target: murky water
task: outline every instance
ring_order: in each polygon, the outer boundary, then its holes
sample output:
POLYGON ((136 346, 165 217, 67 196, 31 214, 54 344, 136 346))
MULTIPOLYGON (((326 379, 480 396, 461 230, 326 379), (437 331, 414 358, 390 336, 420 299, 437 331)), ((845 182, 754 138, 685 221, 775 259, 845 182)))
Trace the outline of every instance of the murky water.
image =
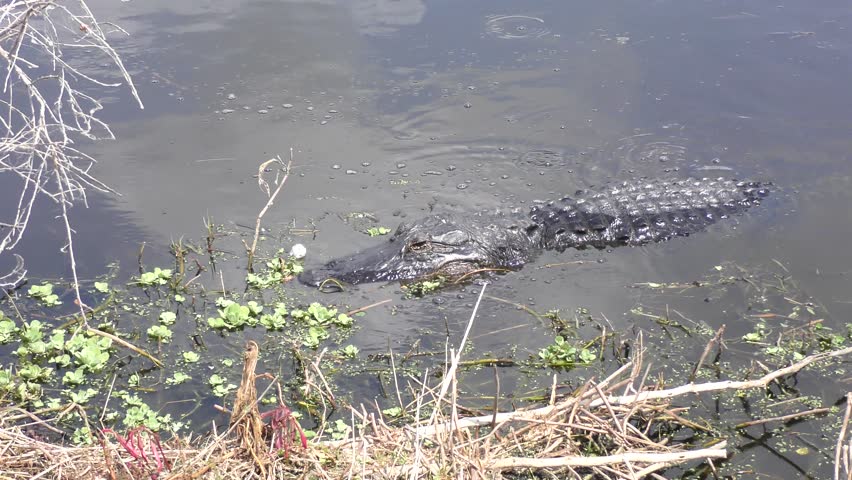
MULTIPOLYGON (((233 225, 251 225, 265 200, 254 184, 259 162, 295 150, 295 171, 265 223, 317 228, 315 237, 296 238, 308 247, 308 263, 319 263, 380 241, 367 236, 340 218, 351 212, 370 212, 385 227, 431 211, 468 211, 527 205, 613 179, 648 177, 720 176, 774 181, 780 189, 765 208, 699 235, 639 249, 542 255, 534 264, 495 280, 488 288, 491 295, 541 309, 582 307, 605 314, 617 329, 631 326, 623 315, 638 301, 625 287, 637 282, 690 282, 727 260, 751 267, 780 261, 806 292, 820 300, 836 323, 852 315, 848 275, 852 261, 845 248, 852 231, 852 18, 849 2, 681 2, 658 0, 619 2, 372 1, 213 2, 99 1, 90 4, 101 20, 120 23, 131 35, 114 41, 139 86, 146 109, 139 112, 122 91, 111 92, 105 113, 119 140, 92 145, 98 176, 123 196, 93 199, 94 210, 75 209, 84 274, 95 275, 115 258, 132 267, 139 242, 164 250, 170 238, 203 236, 202 217, 233 225), (580 259, 586 262, 548 269, 543 266, 580 259)), ((397 285, 361 285, 328 301, 358 306, 389 298, 393 303, 372 310, 353 341, 366 352, 404 350, 415 341, 441 346, 444 339, 423 333, 462 329, 479 286, 473 285, 418 300, 404 300, 397 285)), ((489 302, 479 320, 477 351, 497 353, 509 343, 533 353, 551 339, 547 329, 504 303, 489 302)), ((45 213, 19 252, 30 259, 30 273, 35 276, 65 275, 61 233, 45 213)), ((726 319, 725 306, 699 301, 689 313, 716 328, 726 319)), ((759 471, 786 475, 770 464, 775 453, 757 453, 759 471)), ((820 385, 829 404, 842 394, 820 385)), ((375 395, 366 379, 363 396, 375 395)))

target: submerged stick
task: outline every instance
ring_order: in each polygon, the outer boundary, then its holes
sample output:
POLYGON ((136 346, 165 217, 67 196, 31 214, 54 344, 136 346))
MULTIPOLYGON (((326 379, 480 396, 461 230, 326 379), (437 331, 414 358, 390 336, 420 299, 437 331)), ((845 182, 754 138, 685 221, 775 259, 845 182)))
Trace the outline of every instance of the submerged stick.
POLYGON ((695 379, 698 372, 701 368, 706 358, 711 351, 714 345, 719 344, 721 349, 723 347, 722 343, 722 336, 727 326, 723 324, 718 330, 713 338, 706 346, 698 362, 693 369, 689 377, 689 382, 694 382, 695 379))
POLYGON ((392 301, 392 299, 386 299, 363 307, 362 307, 346 312, 345 315, 350 316, 367 310, 372 308, 392 301))
POLYGON ((847 401, 847 406, 842 425, 835 448, 835 461, 834 480, 841 480, 841 460, 845 460, 843 464, 847 473, 846 477, 848 478, 852 475, 852 471, 849 470, 850 466, 848 462, 849 458, 849 447, 844 444, 848 427, 852 416, 852 393, 847 393, 846 399, 847 401))
POLYGON ((440 403, 443 399, 453 381, 461 359, 461 355, 465 346, 474 322, 475 317, 487 286, 487 281, 483 285, 473 310, 463 337, 452 359, 452 362, 441 385, 441 389, 435 401, 436 407, 432 414, 432 422, 435 418, 440 408, 440 403))
POLYGON ((630 463, 678 463, 683 461, 710 458, 725 458, 727 454, 726 450, 727 442, 724 441, 710 448, 690 451, 662 453, 628 452, 620 454, 604 456, 570 456, 558 458, 539 458, 513 457, 493 460, 485 467, 491 470, 506 470, 526 468, 533 468, 588 467, 630 463))
POLYGON ((144 350, 114 335, 90 326, 86 323, 86 331, 92 334, 107 338, 143 356, 151 361, 159 368, 163 368, 163 363, 151 354, 144 350))
POLYGON ((828 413, 832 410, 831 408, 823 407, 781 416, 759 419, 740 423, 734 426, 738 429, 745 428, 756 425, 759 425, 776 421, 783 422, 807 416, 828 413))

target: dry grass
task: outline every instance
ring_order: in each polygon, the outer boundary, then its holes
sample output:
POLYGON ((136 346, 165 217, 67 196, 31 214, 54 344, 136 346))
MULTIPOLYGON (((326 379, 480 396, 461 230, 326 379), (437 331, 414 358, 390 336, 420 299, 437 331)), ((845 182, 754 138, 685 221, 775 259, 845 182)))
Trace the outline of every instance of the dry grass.
MULTIPOLYGON (((227 431, 211 433, 208 438, 173 439, 160 445, 156 434, 138 429, 121 436, 110 432, 99 435, 100 446, 72 447, 44 439, 55 436, 53 422, 10 408, 0 412, 0 471, 6 479, 188 479, 345 478, 409 479, 430 478, 500 478, 508 474, 541 474, 562 478, 638 479, 647 477, 661 478, 657 472, 676 466, 710 461, 727 457, 726 441, 708 428, 685 418, 685 408, 674 406, 676 399, 688 404, 696 394, 765 388, 773 382, 785 379, 812 364, 852 354, 852 348, 817 354, 753 380, 693 383, 667 388, 645 382, 650 369, 643 367, 642 348, 631 361, 600 381, 591 380, 569 395, 558 399, 554 386, 548 404, 537 408, 465 418, 459 414, 456 371, 461 356, 449 350, 450 362, 440 382, 430 386, 428 370, 421 381, 414 379, 414 400, 405 407, 415 420, 404 426, 389 426, 381 415, 364 406, 350 409, 350 430, 345 439, 307 443, 298 424, 284 404, 262 414, 258 408, 256 379, 269 376, 254 373, 259 349, 250 341, 246 349, 243 376, 227 431), (712 440, 695 449, 696 433, 712 440)), ((844 425, 837 446, 837 478, 850 478, 848 442, 844 425)), ((274 378, 269 388, 278 385, 274 378)))

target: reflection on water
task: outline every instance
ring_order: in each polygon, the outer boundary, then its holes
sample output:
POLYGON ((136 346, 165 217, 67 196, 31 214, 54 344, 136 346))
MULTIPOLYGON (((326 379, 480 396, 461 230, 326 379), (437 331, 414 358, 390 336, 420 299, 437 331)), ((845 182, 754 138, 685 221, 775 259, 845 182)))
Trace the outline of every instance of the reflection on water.
POLYGON ((357 0, 349 3, 353 20, 361 33, 369 35, 389 35, 404 27, 418 24, 422 19, 426 11, 426 7, 422 0, 357 0))
MULTIPOLYGON (((170 238, 201 236, 203 216, 235 225, 249 225, 266 200, 254 187, 257 164, 295 147, 295 172, 265 221, 318 229, 316 237, 296 239, 308 245, 310 262, 318 263, 377 242, 339 219, 352 211, 369 212, 376 224, 393 228, 402 220, 435 211, 468 211, 526 206, 604 182, 639 177, 725 176, 773 181, 799 203, 784 202, 699 235, 641 249, 544 255, 522 271, 500 277, 491 288, 493 295, 546 309, 584 307, 607 314, 616 328, 627 326, 621 315, 634 305, 623 286, 642 281, 691 281, 727 259, 757 266, 780 260, 814 297, 823 297, 838 319, 852 313, 846 294, 852 257, 843 253, 852 228, 849 218, 852 139, 852 6, 838 0, 796 4, 709 2, 428 2, 416 0, 207 2, 93 2, 95 13, 128 29, 130 35, 117 43, 140 84, 147 110, 138 113, 116 97, 106 112, 119 140, 94 146, 98 176, 124 195, 114 200, 126 223, 111 227, 115 236, 86 235, 81 254, 91 274, 116 257, 132 264, 131 241, 144 236, 163 248, 170 238)), ((402 300, 395 285, 371 285, 328 300, 364 304, 392 297, 396 306, 372 311, 354 340, 365 351, 386 351, 388 337, 407 343, 423 340, 418 329, 461 328, 455 322, 471 304, 475 286, 456 289, 422 301, 402 300)), ((483 315, 491 328, 511 333, 486 335, 482 350, 510 343, 535 346, 550 333, 542 324, 511 330, 522 322, 511 307, 490 305, 483 315)), ((19 250, 31 257, 47 243, 62 240, 47 226, 19 250)), ((29 264, 35 276, 65 272, 50 261, 29 264)), ((105 223, 95 215, 80 217, 82 233, 105 223)), ((705 320, 715 328, 724 314, 709 307, 705 320)))

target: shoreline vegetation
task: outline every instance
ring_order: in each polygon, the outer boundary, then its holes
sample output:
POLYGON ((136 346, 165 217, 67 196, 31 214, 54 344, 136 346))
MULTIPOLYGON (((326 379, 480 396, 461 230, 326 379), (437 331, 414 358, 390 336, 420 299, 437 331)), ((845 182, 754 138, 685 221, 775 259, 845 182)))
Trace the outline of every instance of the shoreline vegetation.
MULTIPOLYGON (((793 308, 792 314, 758 313, 754 330, 740 339, 774 361, 775 369, 756 359, 753 370, 723 372, 718 363, 725 346, 724 327, 713 333, 689 375, 668 382, 651 366, 643 332, 630 340, 629 354, 608 338, 616 333, 604 326, 596 339, 572 338, 558 312, 542 314, 508 300, 484 295, 488 284, 483 282, 462 339, 447 342, 442 361, 416 374, 396 363, 393 351, 389 355, 390 397, 399 407, 348 404, 336 396, 328 367, 345 374, 345 365, 358 357, 358 347, 342 344, 356 316, 386 301, 342 312, 337 307, 285 297, 282 286, 302 267, 295 257, 258 252, 262 220, 286 182, 292 163, 276 158, 260 164, 257 183, 268 199, 257 216, 250 242, 243 241, 247 263, 244 290, 226 287, 223 271, 214 268, 223 254, 214 244, 220 233, 208 219, 206 245, 173 242, 174 269, 143 267, 144 244, 139 253, 139 274, 127 288, 110 286, 108 279, 83 283, 77 276, 70 207, 86 203, 86 191, 115 192, 92 175, 96 160, 74 146, 76 140, 112 138, 112 131, 94 115, 102 108, 94 92, 124 86, 142 109, 134 84, 106 36, 125 32, 113 24, 99 23, 84 2, 13 0, 0 6, 0 57, 6 66, 2 100, 4 137, 0 144, 0 173, 17 179, 19 189, 12 219, 0 219, 0 253, 8 254, 23 239, 36 198, 49 199, 58 210, 72 275, 66 293, 54 293, 54 283, 31 284, 25 297, 20 290, 27 273, 23 259, 17 256, 15 269, 0 275, 0 342, 5 363, 0 373, 0 479, 85 479, 410 478, 661 478, 670 471, 695 478, 712 478, 718 466, 739 453, 729 439, 742 429, 837 417, 834 456, 815 448, 810 454, 833 462, 835 479, 852 478, 852 393, 847 397, 845 415, 838 406, 795 404, 786 415, 759 414, 757 418, 730 426, 718 418, 691 418, 692 406, 703 400, 773 393, 783 400, 800 372, 820 368, 826 379, 840 375, 828 368, 852 353, 845 336, 828 331, 811 305, 794 300, 781 276, 775 289, 793 308), (228 381, 240 368, 230 358, 205 364, 214 372, 205 383, 222 402, 215 407, 230 420, 220 428, 214 421, 206 434, 183 433, 181 420, 150 407, 141 396, 190 382, 203 350, 203 333, 225 336, 258 328, 279 332, 294 366, 296 382, 258 367, 268 350, 252 339, 245 344, 240 380, 228 381), (554 322, 555 341, 530 360, 495 358, 462 360, 480 303, 485 298, 517 306, 519 313, 554 322), (520 407, 502 411, 499 367, 520 365, 554 372, 550 390, 520 407), (492 407, 464 405, 459 376, 468 369, 494 369, 492 407), (115 68, 116 78, 96 79, 75 68, 74 49, 105 57, 115 68), (599 373, 568 389, 563 383, 570 369, 602 361, 609 360, 599 373), (176 326, 189 329, 197 348, 181 352, 168 348, 176 326), (216 269, 222 290, 209 289, 198 279, 216 269), (728 380, 703 381, 703 370, 728 380), (778 318, 795 322, 770 326, 764 321, 778 318), (317 425, 314 431, 303 428, 306 417, 317 425), (88 404, 94 399, 104 400, 100 410, 88 404), (275 166, 272 185, 263 177, 275 166), (59 313, 64 299, 74 306, 59 313), (341 412, 332 423, 329 409, 341 412), (22 50, 39 58, 21 58, 22 50)), ((685 329, 670 316, 637 308, 632 314, 667 329, 685 329)), ((741 282, 763 295, 767 289, 744 272, 725 275, 718 284, 741 282)), ((636 288, 681 293, 698 285, 648 283, 636 288)), ((407 290, 413 296, 425 295, 441 285, 432 282, 407 290)), ((367 234, 384 235, 388 230, 380 226, 367 234)))
MULTIPOLYGON (((271 380, 265 388, 281 388, 274 376, 255 372, 260 351, 256 342, 247 342, 241 380, 230 411, 227 430, 199 437, 178 437, 167 440, 140 426, 123 435, 103 428, 95 445, 72 447, 48 440, 54 419, 13 407, 0 408, 0 470, 5 478, 129 478, 182 479, 209 478, 504 478, 536 478, 543 473, 568 478, 662 478, 658 473, 677 466, 691 466, 693 473, 714 471, 714 460, 723 460, 731 454, 724 436, 710 422, 688 420, 688 408, 675 406, 676 400, 688 403, 698 395, 733 393, 772 387, 773 383, 785 381, 809 366, 829 363, 852 354, 852 347, 814 354, 752 380, 687 383, 667 388, 649 377, 640 335, 634 357, 601 381, 590 380, 569 394, 557 394, 555 376, 550 398, 543 406, 471 417, 462 416, 456 374, 462 357, 453 349, 447 350, 450 360, 439 383, 427 384, 428 371, 423 377, 407 405, 415 420, 402 426, 389 425, 383 415, 364 405, 350 407, 348 434, 337 440, 308 441, 292 412, 282 403, 261 413, 257 384, 259 380, 271 380), (688 442, 673 440, 682 431, 691 431, 688 442)), ((848 438, 852 398, 850 394, 835 451, 836 478, 849 478, 852 440, 848 438)), ((741 428, 770 423, 784 423, 832 413, 821 407, 775 418, 764 418, 736 426, 741 428)), ((707 349, 719 348, 715 337, 707 349)), ((476 317, 471 315, 468 332, 476 317)))

